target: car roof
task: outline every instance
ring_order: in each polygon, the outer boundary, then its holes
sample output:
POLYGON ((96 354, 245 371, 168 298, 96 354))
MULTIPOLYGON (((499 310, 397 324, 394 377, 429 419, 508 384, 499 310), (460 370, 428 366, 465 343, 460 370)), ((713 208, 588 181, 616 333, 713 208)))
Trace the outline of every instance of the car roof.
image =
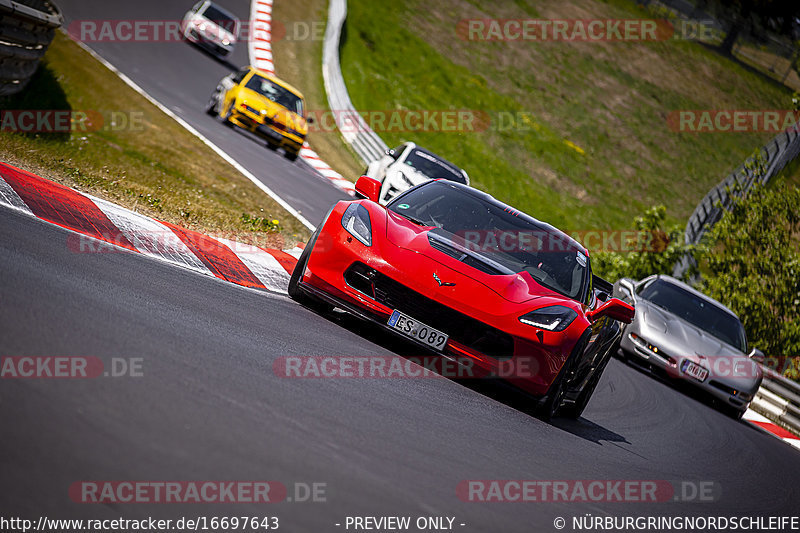
POLYGON ((457 188, 469 194, 475 198, 492 204, 502 210, 512 212, 527 219, 534 224, 540 226, 542 230, 557 235, 576 249, 581 251, 584 255, 589 256, 588 249, 579 242, 561 230, 522 211, 500 201, 489 194, 467 185, 452 181, 443 179, 430 180, 416 187, 422 187, 429 184, 440 182, 454 188, 457 188))
POLYGON ((663 274, 659 274, 651 277, 657 279, 662 280, 677 286, 693 295, 722 310, 739 320, 739 316, 720 302, 701 292, 689 285, 671 276, 663 274))
POLYGON ((297 96, 304 100, 304 96, 297 88, 275 76, 267 72, 256 67, 252 65, 248 67, 251 71, 256 73, 265 78, 292 92, 297 96))
POLYGON ((228 10, 219 5, 212 1, 206 1, 203 11, 210 6, 212 6, 223 14, 236 21, 240 21, 240 19, 228 10))

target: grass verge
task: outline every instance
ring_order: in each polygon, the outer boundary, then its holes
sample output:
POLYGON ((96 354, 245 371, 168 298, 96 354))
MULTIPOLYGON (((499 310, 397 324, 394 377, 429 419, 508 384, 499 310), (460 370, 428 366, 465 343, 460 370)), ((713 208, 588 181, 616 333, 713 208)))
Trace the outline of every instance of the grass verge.
POLYGON ((29 87, 21 94, 0 100, 0 109, 70 110, 87 113, 98 128, 85 127, 79 122, 72 132, 28 134, 0 130, 0 158, 4 161, 70 187, 92 194, 149 216, 205 233, 221 234, 235 240, 279 249, 307 239, 309 233, 304 226, 197 138, 125 84, 116 76, 63 34, 58 33, 29 87))
POLYGON ((775 133, 689 133, 672 131, 666 120, 673 111, 726 109, 761 110, 786 109, 790 101, 789 90, 722 57, 701 44, 683 41, 633 42, 501 41, 466 41, 455 33, 459 21, 466 19, 633 19, 650 17, 631 0, 587 0, 492 2, 485 0, 442 0, 433 4, 419 0, 385 3, 349 0, 346 38, 342 47, 342 68, 356 109, 411 110, 467 109, 489 114, 493 122, 487 131, 458 131, 378 132, 390 146, 412 139, 466 168, 476 186, 523 210, 565 229, 624 228, 649 205, 665 204, 670 221, 685 221, 703 195, 775 133))

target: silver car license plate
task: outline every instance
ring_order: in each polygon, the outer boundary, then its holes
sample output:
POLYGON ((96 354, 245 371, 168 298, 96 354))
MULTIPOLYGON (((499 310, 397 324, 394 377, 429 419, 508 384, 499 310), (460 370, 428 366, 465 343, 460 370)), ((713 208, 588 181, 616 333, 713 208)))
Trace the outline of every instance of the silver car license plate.
POLYGON ((388 321, 388 326, 407 336, 425 344, 437 350, 443 350, 448 340, 448 335, 394 309, 388 321))
POLYGON ((708 370, 699 365, 687 360, 684 360, 682 371, 686 374, 695 379, 702 382, 707 378, 708 374, 708 370))

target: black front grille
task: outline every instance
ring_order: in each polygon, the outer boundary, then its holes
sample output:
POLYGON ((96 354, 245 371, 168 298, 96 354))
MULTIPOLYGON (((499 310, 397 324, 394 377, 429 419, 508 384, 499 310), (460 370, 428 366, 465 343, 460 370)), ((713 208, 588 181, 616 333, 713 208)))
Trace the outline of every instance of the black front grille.
POLYGON ((489 356, 499 359, 512 358, 514 342, 512 336, 424 296, 362 263, 354 263, 345 273, 345 281, 356 290, 392 309, 396 309, 429 325, 447 334, 455 341, 489 356))
POLYGON ((726 393, 731 395, 735 395, 737 391, 734 388, 727 385, 719 382, 715 380, 710 380, 709 384, 714 387, 726 393))

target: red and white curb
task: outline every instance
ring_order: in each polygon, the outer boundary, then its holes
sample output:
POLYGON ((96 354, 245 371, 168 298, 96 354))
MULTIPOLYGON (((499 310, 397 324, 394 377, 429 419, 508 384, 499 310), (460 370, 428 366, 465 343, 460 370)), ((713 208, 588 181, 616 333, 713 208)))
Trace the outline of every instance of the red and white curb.
POLYGON ((251 5, 251 23, 253 29, 249 43, 249 55, 252 66, 264 71, 271 75, 275 75, 275 71, 271 46, 272 26, 272 17, 271 15, 273 0, 252 0, 251 5))
POLYGON ((345 178, 340 174, 331 168, 328 164, 323 161, 315 151, 310 148, 309 144, 305 142, 299 154, 301 158, 321 175, 329 180, 333 185, 351 195, 355 196, 355 184, 345 178))
MULTIPOLYGON (((251 18, 253 30, 249 43, 249 54, 251 65, 270 74, 275 76, 275 67, 271 48, 272 26, 272 12, 273 0, 251 0, 251 18)), ((353 183, 334 170, 305 142, 299 153, 300 158, 335 186, 351 195, 355 195, 355 187, 353 183)))
POLYGON ((749 409, 744 414, 742 418, 752 425, 757 427, 769 433, 800 450, 800 437, 777 425, 765 417, 749 409))
POLYGON ((205 275, 214 277, 246 287, 286 294, 289 278, 301 251, 299 247, 284 251, 262 248, 196 232, 144 216, 107 201, 79 192, 4 163, 0 163, 0 204, 73 231, 66 240, 66 246, 76 253, 106 253, 114 250, 123 249, 142 254, 205 275))

